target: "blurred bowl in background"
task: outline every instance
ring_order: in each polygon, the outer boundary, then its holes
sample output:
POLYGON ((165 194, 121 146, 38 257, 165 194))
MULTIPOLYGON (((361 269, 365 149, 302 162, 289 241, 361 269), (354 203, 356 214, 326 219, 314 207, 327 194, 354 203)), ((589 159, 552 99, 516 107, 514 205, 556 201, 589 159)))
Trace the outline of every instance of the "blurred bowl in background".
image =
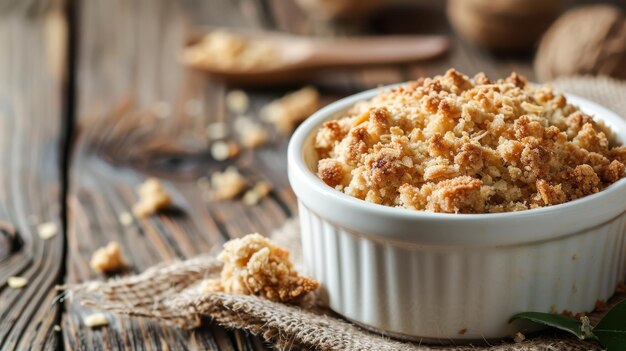
POLYGON ((297 0, 297 2, 305 11, 313 16, 324 19, 354 18, 367 16, 385 4, 388 0, 297 0))

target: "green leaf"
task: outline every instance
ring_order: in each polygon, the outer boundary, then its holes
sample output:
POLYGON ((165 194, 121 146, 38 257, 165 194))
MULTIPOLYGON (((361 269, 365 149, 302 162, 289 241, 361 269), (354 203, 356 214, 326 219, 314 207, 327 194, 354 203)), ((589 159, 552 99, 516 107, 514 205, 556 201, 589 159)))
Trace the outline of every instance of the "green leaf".
POLYGON ((593 330, 594 335, 598 338, 602 346, 606 347, 608 351, 613 351, 626 350, 626 300, 618 303, 603 317, 593 330))
POLYGON ((523 312, 515 315, 510 319, 509 323, 517 319, 523 319, 555 328, 574 334, 581 340, 586 339, 581 330, 582 324, 580 321, 558 314, 535 312, 523 312))

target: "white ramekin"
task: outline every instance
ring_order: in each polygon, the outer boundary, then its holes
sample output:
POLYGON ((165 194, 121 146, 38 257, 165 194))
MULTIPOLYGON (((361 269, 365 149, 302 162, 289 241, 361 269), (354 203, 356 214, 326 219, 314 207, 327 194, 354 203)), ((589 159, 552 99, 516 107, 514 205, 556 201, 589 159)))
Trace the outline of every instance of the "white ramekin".
MULTIPOLYGON (((565 204, 520 212, 493 214, 440 214, 407 210, 369 203, 346 195, 326 185, 315 174, 317 158, 313 146, 314 133, 323 122, 359 101, 373 97, 382 87, 345 98, 321 109, 299 127, 290 141, 288 152, 289 181, 298 199, 301 222, 304 262, 308 273, 321 282, 321 295, 332 309, 350 320, 392 336, 429 340, 488 339, 510 336, 524 325, 507 323, 512 314, 523 311, 591 311, 598 299, 609 299, 625 272, 626 198, 626 179, 621 180, 599 193, 565 204)), ((594 103, 578 97, 567 95, 568 100, 606 123, 616 134, 619 142, 626 142, 626 122, 614 113, 594 103)))

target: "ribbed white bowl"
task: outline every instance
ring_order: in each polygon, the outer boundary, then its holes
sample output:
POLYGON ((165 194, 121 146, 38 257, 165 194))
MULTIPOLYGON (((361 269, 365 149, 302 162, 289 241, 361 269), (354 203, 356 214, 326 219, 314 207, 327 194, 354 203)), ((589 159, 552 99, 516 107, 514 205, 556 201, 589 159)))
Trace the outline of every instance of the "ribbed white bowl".
MULTIPOLYGON (((322 283, 321 294, 331 308, 352 321, 387 334, 416 339, 437 340, 499 338, 511 335, 524 325, 507 323, 512 314, 523 311, 569 310, 575 313, 592 310, 597 300, 609 298, 626 272, 626 179, 621 180, 600 193, 561 205, 513 213, 468 215, 436 214, 380 206, 352 198, 327 186, 314 175, 316 160, 312 136, 322 122, 356 102, 376 95, 376 89, 344 99, 321 110, 302 125, 293 136, 289 146, 289 180, 298 198, 302 228, 302 242, 306 267, 309 273, 322 283)), ((568 96, 569 100, 607 124, 617 133, 619 142, 626 141, 626 123, 617 115, 584 99, 568 96)))

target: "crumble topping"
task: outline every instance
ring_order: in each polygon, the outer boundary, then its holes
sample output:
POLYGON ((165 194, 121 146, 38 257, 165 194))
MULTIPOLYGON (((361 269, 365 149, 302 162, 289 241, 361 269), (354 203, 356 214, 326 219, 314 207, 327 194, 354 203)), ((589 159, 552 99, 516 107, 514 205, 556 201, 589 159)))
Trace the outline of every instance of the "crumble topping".
POLYGON ((224 264, 220 278, 206 281, 202 289, 207 292, 223 292, 240 294, 257 295, 272 300, 284 302, 294 301, 315 290, 319 285, 318 281, 300 275, 296 272, 290 259, 288 251, 279 247, 260 234, 254 233, 239 239, 235 239, 226 243, 223 250, 218 257, 224 264))
POLYGON ((417 210, 448 213, 489 213, 524 210, 559 204, 598 192, 625 176, 626 147, 616 145, 608 128, 567 102, 566 98, 548 86, 537 86, 527 83, 525 78, 515 73, 504 79, 493 81, 481 72, 472 79, 452 69, 442 76, 420 79, 381 93, 371 100, 358 103, 338 118, 325 122, 316 134, 315 147, 319 157, 317 174, 326 184, 349 195, 374 203, 417 210))

